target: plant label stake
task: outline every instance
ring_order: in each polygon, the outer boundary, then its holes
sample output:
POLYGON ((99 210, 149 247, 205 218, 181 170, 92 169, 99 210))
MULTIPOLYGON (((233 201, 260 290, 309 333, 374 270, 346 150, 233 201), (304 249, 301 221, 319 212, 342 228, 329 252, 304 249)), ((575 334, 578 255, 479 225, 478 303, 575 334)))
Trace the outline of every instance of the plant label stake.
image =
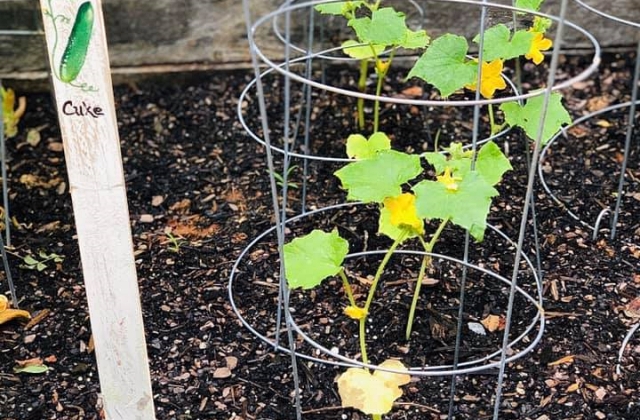
POLYGON ((129 217, 103 18, 100 0, 40 0, 60 126, 63 140, 79 245, 106 418, 110 420, 155 419, 142 315, 133 250, 129 217))

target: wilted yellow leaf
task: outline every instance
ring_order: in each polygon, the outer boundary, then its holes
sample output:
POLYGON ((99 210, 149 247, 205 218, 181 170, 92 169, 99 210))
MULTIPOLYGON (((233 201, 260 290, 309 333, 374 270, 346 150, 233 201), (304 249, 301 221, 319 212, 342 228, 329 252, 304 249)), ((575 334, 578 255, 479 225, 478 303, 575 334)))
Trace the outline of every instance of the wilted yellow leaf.
MULTIPOLYGON (((353 407, 367 414, 387 414, 392 408, 394 401, 402 395, 402 391, 399 387, 410 382, 410 375, 387 372, 378 370, 371 374, 368 369, 354 368, 348 368, 338 379, 338 389, 343 407, 353 407)), ((378 366, 382 368, 403 371, 407 370, 402 363, 396 360, 387 360, 378 366)))
POLYGON ((0 325, 1 325, 10 321, 17 318, 21 318, 30 319, 30 313, 24 310, 12 309, 6 309, 0 312, 0 325))
POLYGON ((11 320, 18 318, 23 318, 30 319, 30 315, 27 311, 15 309, 10 309, 10 304, 8 298, 4 295, 0 295, 0 325, 8 322, 11 320))

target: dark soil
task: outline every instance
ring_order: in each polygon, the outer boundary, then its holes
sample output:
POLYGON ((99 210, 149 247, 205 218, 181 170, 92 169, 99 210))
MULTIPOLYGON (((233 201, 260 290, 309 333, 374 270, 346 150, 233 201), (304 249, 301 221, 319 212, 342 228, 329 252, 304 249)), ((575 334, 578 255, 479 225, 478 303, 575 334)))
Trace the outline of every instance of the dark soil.
MULTIPOLYGON (((252 240, 272 226, 274 220, 263 147, 246 135, 236 116, 237 97, 253 76, 243 72, 196 75, 183 85, 147 84, 118 87, 115 92, 157 418, 162 419, 295 419, 289 356, 264 343, 243 326, 232 309, 227 290, 233 265, 252 240), (177 249, 167 236, 167 228, 181 241, 177 249)), ((633 337, 624 351, 620 376, 614 370, 623 337, 636 320, 625 315, 625 307, 640 295, 640 173, 638 147, 633 148, 616 240, 608 239, 608 219, 594 242, 591 231, 555 203, 541 187, 536 190, 536 214, 540 230, 544 304, 547 318, 543 339, 529 354, 507 366, 501 419, 640 419, 640 336, 633 337)), ((0 419, 101 419, 102 413, 89 319, 57 120, 49 94, 31 94, 19 136, 8 143, 11 212, 19 225, 13 229, 9 261, 21 307, 45 317, 28 325, 14 322, 0 326, 0 419), (62 254, 64 261, 40 271, 26 269, 21 258, 41 252, 62 254), (39 375, 12 372, 18 360, 43 357, 50 371, 39 375), (26 142, 27 131, 38 128, 42 139, 35 147, 26 142)), ((433 284, 423 287, 413 339, 404 341, 404 322, 420 264, 419 258, 407 254, 391 259, 369 328, 369 355, 375 363, 396 356, 412 367, 451 364, 459 302, 461 265, 436 258, 430 275, 433 284)), ((590 225, 604 206, 613 206, 626 120, 627 108, 574 127, 549 152, 542 168, 553 192, 590 225)), ((274 233, 249 248, 233 273, 233 301, 247 323, 271 339, 275 336, 278 264, 274 233)), ((357 327, 341 313, 346 300, 336 279, 312 292, 292 292, 293 319, 305 333, 326 347, 352 358, 359 358, 357 327)), ((438 129, 440 144, 471 137, 471 110, 384 106, 381 127, 392 135, 396 148, 412 151, 432 150, 438 129)), ((466 324, 506 312, 508 286, 473 268, 468 273, 460 360, 476 360, 499 349, 502 337, 499 331, 482 336, 469 331, 466 324)), ((630 57, 608 56, 598 74, 564 92, 574 118, 629 97, 630 57)), ((350 241, 351 252, 386 248, 390 243, 376 234, 376 210, 365 206, 351 206, 302 219, 289 225, 292 236, 315 228, 336 229, 350 241)), ((506 175, 492 209, 490 223, 510 238, 517 238, 527 174, 525 143, 515 130, 498 141, 507 148, 514 170, 506 175)), ((300 359, 304 419, 365 419, 355 410, 342 409, 334 381, 343 368, 300 359)), ((343 138, 352 130, 354 102, 314 91, 310 149, 317 155, 341 157, 343 138)), ((414 379, 388 419, 447 419, 450 377, 441 375, 414 379)), ((498 370, 458 376, 455 400, 456 419, 490 418, 498 370)), ((483 244, 472 244, 470 260, 509 279, 513 268, 513 246, 495 232, 488 232, 483 244)), ((311 163, 307 208, 317 208, 345 201, 333 173, 338 163, 311 163)), ((380 256, 348 260, 347 268, 357 296, 363 296, 380 256)), ((514 337, 535 321, 536 308, 518 294, 512 330, 514 337)), ((436 246, 436 252, 462 259, 464 235, 451 228, 436 246)), ((268 83, 269 113, 281 119, 280 80, 268 83)), ((251 91, 242 107, 251 130, 260 133, 255 96, 251 91)), ((518 280, 525 292, 536 295, 532 271, 525 265, 518 280)), ((288 216, 300 213, 300 189, 292 188, 288 196, 288 216)), ((348 85, 352 73, 343 69, 329 69, 328 80, 348 85)), ((565 58, 562 69, 573 72, 585 64, 581 56, 565 58)), ((302 161, 292 160, 291 181, 301 187, 302 161)), ((536 338, 537 325, 514 349, 519 352, 536 338)), ((304 342, 298 337, 298 351, 326 359, 304 342)), ((386 88, 388 94, 401 94, 407 86, 393 81, 386 88)), ((533 241, 527 241, 526 253, 534 256, 533 241)), ((286 332, 281 330, 282 345, 286 345, 286 332)))

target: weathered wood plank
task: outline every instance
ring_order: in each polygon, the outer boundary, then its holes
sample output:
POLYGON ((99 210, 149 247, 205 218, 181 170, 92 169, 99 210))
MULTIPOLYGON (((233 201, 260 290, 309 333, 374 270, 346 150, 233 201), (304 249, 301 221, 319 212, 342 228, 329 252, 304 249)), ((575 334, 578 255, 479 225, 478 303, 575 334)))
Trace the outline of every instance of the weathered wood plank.
MULTIPOLYGON (((151 2, 140 2, 136 0, 104 0, 104 6, 112 67, 133 67, 162 64, 207 63, 245 63, 249 62, 241 0, 158 0, 151 2)), ((17 72, 44 70, 46 66, 42 36, 10 37, 0 36, 0 77, 17 72)), ((639 31, 634 28, 613 23, 594 14, 570 1, 569 18, 592 32, 604 47, 632 46, 639 31)), ((427 10, 429 31, 434 35, 447 31, 471 35, 478 28, 471 15, 460 20, 460 7, 445 3, 429 1, 427 10)), ((32 0, 12 0, 0 2, 0 29, 39 29, 36 23, 37 3, 32 0)), ((588 0, 606 11, 640 21, 640 0, 613 0, 605 2, 588 0)), ((252 0, 252 7, 257 15, 276 7, 283 0, 252 0)), ((588 42, 574 33, 568 33, 568 45, 574 48, 589 48, 588 42)), ((265 42, 270 43, 274 54, 278 53, 278 41, 268 37, 265 42)), ((546 0, 552 11, 557 10, 560 0, 546 0)), ((497 0, 504 3, 511 0, 497 0)))
POLYGON ((130 225, 105 34, 100 0, 41 0, 53 83, 73 206, 99 375, 107 420, 146 420, 154 418, 154 409, 130 225))

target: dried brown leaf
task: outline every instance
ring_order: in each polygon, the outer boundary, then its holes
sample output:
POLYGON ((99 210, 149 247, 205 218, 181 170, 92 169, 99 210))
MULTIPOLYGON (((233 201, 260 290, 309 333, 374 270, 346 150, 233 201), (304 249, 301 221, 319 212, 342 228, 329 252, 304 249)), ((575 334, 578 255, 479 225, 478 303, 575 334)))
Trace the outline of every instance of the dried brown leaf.
POLYGON ((230 377, 232 375, 231 370, 227 367, 221 367, 214 370, 213 376, 214 378, 221 379, 230 377))
POLYGON ((504 330, 505 326, 505 320, 503 316, 493 315, 488 315, 487 317, 480 321, 485 328, 490 332, 500 331, 504 330))
POLYGON ((624 308, 623 311, 626 316, 630 318, 636 319, 640 318, 640 296, 639 296, 630 301, 624 308))
POLYGON ((22 360, 17 360, 15 361, 18 366, 20 367, 35 366, 44 364, 42 358, 38 357, 34 358, 33 358, 22 360))

